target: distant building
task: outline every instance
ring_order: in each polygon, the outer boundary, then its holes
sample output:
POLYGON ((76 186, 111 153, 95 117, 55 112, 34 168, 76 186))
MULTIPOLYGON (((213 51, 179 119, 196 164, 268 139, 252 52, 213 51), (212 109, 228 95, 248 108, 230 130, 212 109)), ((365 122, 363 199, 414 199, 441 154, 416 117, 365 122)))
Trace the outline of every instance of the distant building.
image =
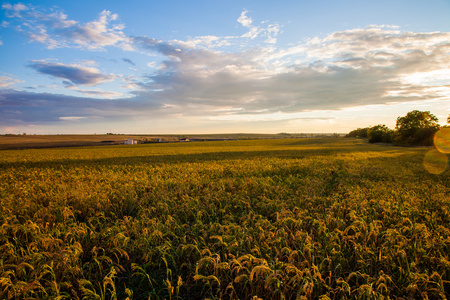
POLYGON ((180 138, 179 141, 182 142, 189 142, 189 138, 180 138))
POLYGON ((134 139, 130 138, 126 140, 125 140, 124 144, 126 145, 130 145, 137 144, 138 141, 134 139))

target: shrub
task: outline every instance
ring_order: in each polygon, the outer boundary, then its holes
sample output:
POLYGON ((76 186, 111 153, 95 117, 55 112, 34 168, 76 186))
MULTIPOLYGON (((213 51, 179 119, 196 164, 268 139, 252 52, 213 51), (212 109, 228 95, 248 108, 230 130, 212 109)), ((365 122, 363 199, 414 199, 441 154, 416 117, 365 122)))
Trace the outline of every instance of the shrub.
POLYGON ((392 136, 393 130, 389 129, 386 125, 382 124, 380 124, 369 128, 367 132, 367 135, 370 143, 381 143, 379 142, 386 143, 390 143, 392 140, 392 136))

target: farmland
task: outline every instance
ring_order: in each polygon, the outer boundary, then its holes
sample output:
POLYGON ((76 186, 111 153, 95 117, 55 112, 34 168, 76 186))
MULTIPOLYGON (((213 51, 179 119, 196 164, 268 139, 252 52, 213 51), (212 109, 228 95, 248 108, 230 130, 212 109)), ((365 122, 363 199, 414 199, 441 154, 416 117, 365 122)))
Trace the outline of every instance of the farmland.
POLYGON ((131 145, 0 151, 0 299, 237 299, 414 299, 419 298, 444 299, 450 295, 450 174, 448 170, 439 175, 429 174, 422 165, 427 147, 408 148, 369 144, 357 139, 287 139, 131 145))
POLYGON ((25 135, 27 134, 17 135, 12 134, 6 135, 0 135, 0 150, 8 150, 46 148, 65 147, 99 146, 103 146, 123 144, 126 139, 130 138, 135 139, 143 143, 162 142, 178 142, 180 138, 187 138, 194 141, 209 141, 232 140, 264 139, 301 137, 320 136, 324 134, 291 134, 281 133, 279 134, 201 134, 185 136, 179 135, 133 135, 117 134, 71 135, 25 135))

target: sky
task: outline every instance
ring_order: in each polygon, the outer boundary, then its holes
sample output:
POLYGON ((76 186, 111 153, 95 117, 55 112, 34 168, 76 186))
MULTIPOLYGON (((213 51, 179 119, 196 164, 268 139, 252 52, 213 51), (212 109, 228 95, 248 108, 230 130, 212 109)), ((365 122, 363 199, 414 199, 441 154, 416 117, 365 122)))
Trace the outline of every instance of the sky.
POLYGON ((100 134, 104 133, 139 134, 281 133, 346 133, 354 129, 382 124, 394 129, 397 118, 413 110, 431 111, 444 126, 450 111, 450 0, 399 0, 363 1, 359 0, 277 1, 160 0, 96 1, 39 0, 23 2, 1 0, 0 17, 0 134, 100 134))

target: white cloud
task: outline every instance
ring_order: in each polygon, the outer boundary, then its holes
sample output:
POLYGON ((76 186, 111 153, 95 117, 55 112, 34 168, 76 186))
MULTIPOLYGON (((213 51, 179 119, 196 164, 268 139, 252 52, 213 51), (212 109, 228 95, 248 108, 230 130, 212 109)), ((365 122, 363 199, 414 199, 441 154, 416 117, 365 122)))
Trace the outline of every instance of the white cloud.
POLYGON ((247 16, 248 10, 243 10, 240 16, 237 21, 243 26, 246 27, 250 27, 252 23, 253 22, 251 18, 247 16))
POLYGON ((31 5, 26 6, 21 4, 12 5, 6 4, 1 7, 7 11, 7 16, 13 21, 18 23, 17 28, 25 34, 32 41, 42 43, 49 49, 67 47, 73 47, 84 48, 92 50, 98 50, 108 46, 116 46, 126 50, 131 50, 132 48, 128 41, 127 36, 123 33, 124 25, 115 23, 118 19, 118 15, 105 10, 100 13, 98 19, 93 21, 82 24, 77 21, 68 19, 67 15, 60 11, 53 11, 49 12, 31 5))
POLYGON ((267 37, 266 42, 271 44, 275 44, 277 41, 276 36, 278 36, 279 35, 281 31, 281 27, 277 24, 272 24, 268 26, 267 31, 267 37))
POLYGON ((253 20, 247 16, 248 10, 243 10, 240 16, 237 20, 240 24, 248 29, 248 32, 244 33, 241 37, 246 38, 253 40, 261 36, 265 36, 265 42, 271 44, 275 44, 277 41, 276 37, 281 33, 281 28, 279 24, 269 24, 263 28, 263 25, 268 22, 261 22, 261 26, 257 26, 253 25, 253 20))
POLYGON ((407 84, 423 85, 428 86, 445 85, 450 86, 450 69, 444 66, 444 68, 426 72, 416 72, 411 74, 405 75, 400 78, 401 81, 407 84))
POLYGON ((23 11, 27 11, 28 9, 28 7, 20 3, 12 5, 8 3, 6 3, 2 5, 2 9, 4 9, 8 11, 7 16, 10 17, 21 17, 21 12, 23 11))
POLYGON ((237 37, 230 36, 224 37, 220 37, 209 35, 207 36, 200 36, 192 38, 190 38, 186 41, 177 40, 171 41, 173 42, 188 48, 197 48, 208 49, 228 46, 232 45, 232 40, 236 38, 237 37))
POLYGON ((450 33, 433 32, 429 33, 423 33, 403 32, 399 30, 384 29, 374 27, 362 28, 336 32, 329 35, 322 39, 316 38, 307 43, 306 54, 309 59, 321 59, 358 58, 368 58, 372 61, 375 59, 383 59, 382 55, 377 57, 375 55, 380 53, 389 56, 390 60, 402 57, 409 54, 414 55, 418 55, 422 53, 425 55, 431 55, 437 52, 447 52, 449 48, 450 33))
POLYGON ((100 13, 98 20, 86 23, 87 24, 76 26, 69 31, 63 33, 63 35, 74 43, 78 45, 86 47, 90 49, 96 49, 108 46, 118 45, 122 44, 123 47, 127 48, 127 38, 121 30, 125 27, 121 24, 110 27, 110 22, 117 20, 118 16, 109 11, 105 10, 100 13))

